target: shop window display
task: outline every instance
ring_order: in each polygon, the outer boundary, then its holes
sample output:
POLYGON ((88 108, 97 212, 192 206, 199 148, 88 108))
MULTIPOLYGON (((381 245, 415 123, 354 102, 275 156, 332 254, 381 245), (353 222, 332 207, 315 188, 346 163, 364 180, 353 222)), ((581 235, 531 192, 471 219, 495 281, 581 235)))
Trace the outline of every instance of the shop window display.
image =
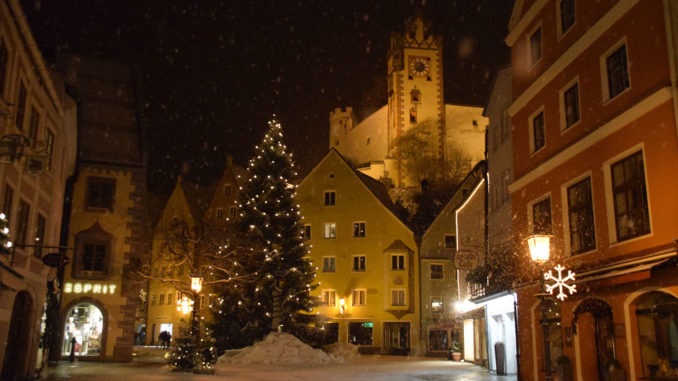
POLYGON ((101 337, 103 330, 103 316, 99 308, 89 303, 81 303, 74 306, 67 315, 64 335, 64 339, 62 351, 62 355, 69 355, 73 349, 75 356, 98 356, 101 352, 101 337), (75 344, 72 343, 75 338, 75 344))
POLYGON ((637 303, 636 310, 643 372, 643 376, 652 379, 678 379, 678 299, 666 293, 654 291, 641 296, 637 303))

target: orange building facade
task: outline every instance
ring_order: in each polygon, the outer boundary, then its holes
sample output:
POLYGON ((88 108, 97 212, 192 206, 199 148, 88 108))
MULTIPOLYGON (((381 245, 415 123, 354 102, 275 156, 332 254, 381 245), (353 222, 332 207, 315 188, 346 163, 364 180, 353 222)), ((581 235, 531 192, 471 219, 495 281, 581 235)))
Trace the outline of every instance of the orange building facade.
POLYGON ((604 0, 593 2, 577 0, 518 0, 515 4, 506 41, 512 50, 513 101, 508 110, 513 122, 514 181, 511 185, 514 239, 524 262, 521 286, 517 288, 518 299, 520 380, 542 380, 569 372, 573 381, 605 380, 610 374, 624 373, 627 380, 678 379, 678 278, 677 257, 678 217, 678 145, 676 121, 677 88, 675 55, 678 6, 667 0, 604 0), (563 301, 544 296, 539 277, 558 263, 575 272, 577 292, 563 301), (551 258, 546 264, 532 264, 524 239, 531 234, 551 234, 551 258))

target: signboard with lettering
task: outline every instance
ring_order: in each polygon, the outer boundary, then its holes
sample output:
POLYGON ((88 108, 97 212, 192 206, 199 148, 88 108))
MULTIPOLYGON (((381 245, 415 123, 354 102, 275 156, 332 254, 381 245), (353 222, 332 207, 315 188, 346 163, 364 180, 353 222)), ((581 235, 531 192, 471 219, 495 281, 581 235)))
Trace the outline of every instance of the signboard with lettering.
POLYGON ((471 270, 481 264, 480 262, 481 258, 480 254, 475 251, 457 251, 454 258, 454 264, 457 269, 462 270, 471 270))
POLYGON ((68 282, 64 283, 63 292, 69 294, 69 293, 82 294, 104 294, 113 295, 118 285, 114 284, 86 283, 85 283, 72 283, 68 282))

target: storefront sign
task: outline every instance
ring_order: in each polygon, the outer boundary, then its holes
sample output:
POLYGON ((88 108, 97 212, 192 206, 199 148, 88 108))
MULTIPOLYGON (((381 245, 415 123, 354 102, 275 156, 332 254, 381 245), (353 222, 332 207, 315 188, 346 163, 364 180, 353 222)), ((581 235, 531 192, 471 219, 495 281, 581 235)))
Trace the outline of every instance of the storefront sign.
POLYGON ((114 294, 117 287, 117 285, 113 284, 84 283, 65 283, 63 289, 64 293, 74 293, 78 294, 82 293, 101 294, 114 294))
POLYGON ((456 268, 460 270, 470 270, 480 265, 480 257, 478 253, 474 251, 457 251, 455 255, 454 262, 456 268))

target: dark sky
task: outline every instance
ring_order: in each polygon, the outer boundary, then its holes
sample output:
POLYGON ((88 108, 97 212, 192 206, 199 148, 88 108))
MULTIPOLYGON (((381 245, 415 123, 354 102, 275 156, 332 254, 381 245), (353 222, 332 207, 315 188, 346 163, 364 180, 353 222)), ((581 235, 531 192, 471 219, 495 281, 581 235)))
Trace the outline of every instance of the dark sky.
MULTIPOLYGON (((405 20, 422 4, 422 0, 349 0, 323 1, 249 0, 27 0, 22 2, 37 41, 48 63, 61 50, 119 60, 132 64, 138 75, 139 101, 145 111, 150 191, 168 192, 181 171, 190 179, 205 183, 215 180, 223 171, 226 154, 232 154, 237 164, 245 164, 255 145, 261 140, 269 119, 275 113, 283 125, 286 140, 303 172, 311 168, 328 150, 328 112, 336 107, 354 106, 363 117, 386 103, 386 55, 390 30, 402 29, 405 20)), ((445 101, 449 103, 485 105, 495 71, 509 62, 509 49, 503 44, 513 0, 424 0, 423 14, 444 38, 445 101), (460 45, 472 48, 469 54, 460 55, 460 45)))

